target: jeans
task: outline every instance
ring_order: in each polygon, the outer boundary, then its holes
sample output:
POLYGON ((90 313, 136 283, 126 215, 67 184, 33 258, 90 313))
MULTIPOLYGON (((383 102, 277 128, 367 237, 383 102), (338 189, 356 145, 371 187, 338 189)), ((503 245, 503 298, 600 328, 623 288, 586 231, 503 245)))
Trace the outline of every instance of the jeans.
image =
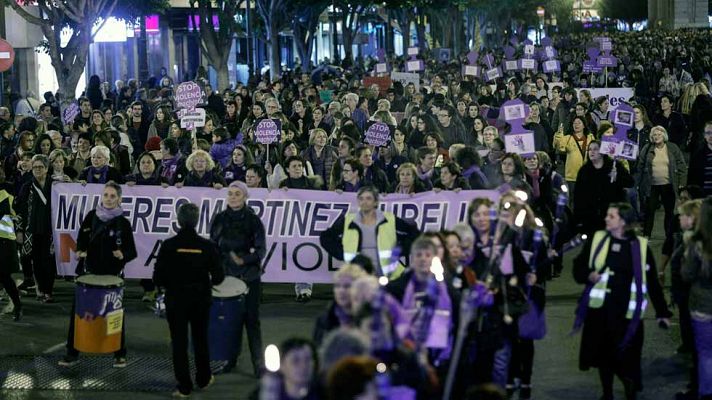
POLYGON ((510 363, 512 352, 512 345, 509 340, 505 340, 505 344, 495 352, 492 375, 492 382, 503 388, 505 387, 508 380, 509 365, 510 363))
POLYGON ((698 361, 698 393, 700 397, 707 395, 712 395, 712 321, 700 321, 693 318, 692 323, 695 339, 698 361))

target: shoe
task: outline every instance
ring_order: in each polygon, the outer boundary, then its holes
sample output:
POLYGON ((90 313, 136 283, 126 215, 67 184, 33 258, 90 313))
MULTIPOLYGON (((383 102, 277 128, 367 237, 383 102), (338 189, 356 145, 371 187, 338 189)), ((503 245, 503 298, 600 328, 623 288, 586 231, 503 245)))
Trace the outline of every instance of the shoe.
POLYGON ((214 375, 215 374, 220 375, 229 373, 236 367, 236 363, 232 362, 226 362, 225 364, 218 368, 212 371, 214 375))
POLYGON ((67 355, 64 358, 58 362, 58 365, 64 367, 71 367, 75 365, 79 362, 78 357, 74 357, 67 355))
POLYGON ((306 293, 302 295, 302 301, 303 303, 307 303, 307 302, 311 301, 311 295, 310 293, 306 293))
POLYGON ((56 303, 56 300, 50 295, 44 295, 42 300, 41 301, 42 303, 47 304, 52 304, 56 303))
POLYGON ((22 317, 23 313, 22 312, 22 308, 20 305, 13 310, 13 321, 16 322, 20 321, 22 317))
POLYGON ((173 397, 180 398, 188 398, 190 397, 190 393, 184 393, 182 392, 178 389, 176 389, 172 394, 173 397))
POLYGON ((531 398, 531 385, 526 385, 524 384, 520 386, 519 395, 519 400, 530 400, 531 398))
POLYGON ((124 357, 118 357, 114 359, 113 368, 125 368, 127 365, 127 359, 124 357))
POLYGON ((17 288, 18 288, 18 290, 30 292, 36 289, 36 285, 34 281, 23 281, 17 288))
POLYGON ((213 375, 211 375, 210 379, 207 384, 203 385, 204 386, 199 386, 200 391, 201 390, 204 390, 208 388, 210 386, 215 382, 215 376, 213 375))
POLYGON ((295 301, 299 303, 303 303, 304 301, 304 295, 302 294, 297 294, 296 297, 295 301))
POLYGON ((148 291, 144 292, 143 296, 141 300, 143 302, 154 302, 156 298, 156 291, 154 290, 152 291, 148 291))

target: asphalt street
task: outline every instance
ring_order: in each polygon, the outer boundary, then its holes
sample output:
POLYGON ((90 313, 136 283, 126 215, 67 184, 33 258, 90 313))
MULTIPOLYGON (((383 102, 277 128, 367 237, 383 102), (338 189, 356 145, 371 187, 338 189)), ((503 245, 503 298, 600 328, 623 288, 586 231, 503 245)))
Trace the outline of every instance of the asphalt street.
MULTIPOLYGON (((56 304, 41 304, 29 297, 24 297, 25 317, 16 324, 7 316, 0 318, 0 399, 14 400, 37 399, 68 399, 136 400, 169 398, 174 383, 170 361, 170 344, 167 323, 153 314, 147 303, 140 303, 141 290, 137 282, 128 282, 125 305, 129 367, 120 371, 111 369, 111 356, 82 356, 79 369, 69 370, 56 367, 56 362, 63 355, 73 288, 73 284, 63 281, 57 281, 56 304)), ((570 265, 575 253, 566 255, 564 275, 549 283, 547 307, 548 335, 544 340, 537 342, 533 384, 534 399, 598 400, 600 394, 596 370, 584 372, 578 370, 578 356, 580 336, 569 336, 576 302, 582 288, 572 280, 570 265)), ((639 399, 673 399, 676 392, 685 387, 688 358, 674 353, 680 342, 676 317, 671 330, 658 329, 650 306, 645 318, 645 341, 642 366, 645 387, 639 399)), ((301 304, 294 302, 293 286, 284 284, 266 284, 263 295, 262 322, 264 344, 277 343, 293 335, 310 337, 315 319, 328 304, 331 288, 327 285, 317 285, 312 302, 301 304)), ((245 399, 256 387, 258 381, 250 376, 251 369, 245 336, 242 355, 235 372, 218 376, 214 385, 204 392, 194 392, 194 399, 245 399)), ((658 257, 662 240, 661 217, 651 242, 658 257)), ((623 398, 622 387, 616 382, 617 398, 623 398)))

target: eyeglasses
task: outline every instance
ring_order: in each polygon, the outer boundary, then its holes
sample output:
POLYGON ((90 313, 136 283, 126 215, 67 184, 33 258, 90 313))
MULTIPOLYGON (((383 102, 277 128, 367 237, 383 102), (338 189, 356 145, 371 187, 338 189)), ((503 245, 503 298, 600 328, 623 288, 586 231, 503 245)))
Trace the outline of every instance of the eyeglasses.
POLYGON ((346 170, 348 169, 346 169, 341 170, 345 173, 348 172, 354 172, 350 169, 346 170))

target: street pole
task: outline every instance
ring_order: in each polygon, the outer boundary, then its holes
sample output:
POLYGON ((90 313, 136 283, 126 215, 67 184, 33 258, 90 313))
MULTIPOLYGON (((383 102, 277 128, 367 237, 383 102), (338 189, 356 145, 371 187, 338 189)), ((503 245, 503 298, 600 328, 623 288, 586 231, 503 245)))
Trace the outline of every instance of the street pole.
MULTIPOLYGON (((333 0, 332 1, 332 20, 333 26, 332 33, 333 31, 332 38, 333 38, 332 43, 333 47, 332 60, 332 64, 334 65, 338 64, 339 57, 338 44, 337 24, 336 13, 336 9, 333 0)), ((342 29, 343 31, 343 26, 342 29)))

